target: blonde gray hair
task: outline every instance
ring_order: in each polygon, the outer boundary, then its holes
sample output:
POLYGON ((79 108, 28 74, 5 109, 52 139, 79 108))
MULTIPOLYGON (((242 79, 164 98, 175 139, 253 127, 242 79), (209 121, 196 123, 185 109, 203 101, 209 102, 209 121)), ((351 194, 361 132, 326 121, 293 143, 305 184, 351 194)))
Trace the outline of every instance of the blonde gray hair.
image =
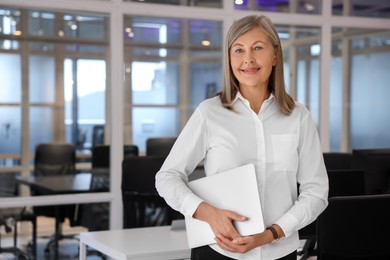
POLYGON ((230 63, 230 50, 232 45, 236 40, 240 36, 254 28, 259 28, 267 34, 272 44, 276 51, 276 64, 272 70, 269 81, 269 90, 274 96, 279 106, 282 113, 288 115, 292 112, 295 107, 295 103, 291 96, 286 92, 285 87, 283 67, 283 58, 281 45, 279 36, 274 25, 268 17, 264 16, 251 15, 242 18, 234 22, 230 28, 225 39, 224 54, 224 85, 220 94, 221 101, 225 107, 232 110, 232 103, 239 89, 239 83, 233 73, 230 63))

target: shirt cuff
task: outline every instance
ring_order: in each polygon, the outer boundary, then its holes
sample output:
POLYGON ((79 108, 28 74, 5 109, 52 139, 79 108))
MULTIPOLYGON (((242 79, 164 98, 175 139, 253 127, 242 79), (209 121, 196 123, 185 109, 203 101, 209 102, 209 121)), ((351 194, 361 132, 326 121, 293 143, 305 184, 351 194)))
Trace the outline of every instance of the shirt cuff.
POLYGON ((285 237, 287 237, 294 233, 298 224, 298 220, 292 215, 287 213, 288 214, 285 214, 274 223, 278 225, 282 228, 282 229, 284 233, 285 237))
POLYGON ((187 196, 186 197, 183 202, 182 205, 181 213, 186 216, 192 217, 200 203, 204 201, 203 200, 199 198, 199 197, 192 193, 187 196))

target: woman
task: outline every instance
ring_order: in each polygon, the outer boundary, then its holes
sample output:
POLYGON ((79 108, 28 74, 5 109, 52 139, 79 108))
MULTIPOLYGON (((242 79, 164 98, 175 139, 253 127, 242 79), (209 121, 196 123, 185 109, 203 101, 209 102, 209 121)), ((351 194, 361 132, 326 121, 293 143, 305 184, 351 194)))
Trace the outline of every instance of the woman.
POLYGON ((328 181, 317 130, 309 112, 304 106, 296 102, 286 93, 284 84, 282 51, 279 37, 272 22, 266 16, 247 16, 235 22, 228 31, 225 47, 225 81, 222 92, 216 97, 203 101, 194 112, 179 136, 170 153, 156 177, 156 187, 159 193, 171 207, 185 215, 194 217, 208 223, 215 234, 216 244, 192 249, 191 259, 297 259, 296 251, 299 246, 298 230, 315 220, 327 205, 328 181), (206 175, 211 175, 250 163, 254 163, 265 227, 264 232, 250 236, 243 237, 234 229, 233 221, 245 221, 246 217, 231 211, 214 207, 193 194, 187 187, 188 176, 203 159, 206 175), (297 182, 300 188, 298 196, 297 182))

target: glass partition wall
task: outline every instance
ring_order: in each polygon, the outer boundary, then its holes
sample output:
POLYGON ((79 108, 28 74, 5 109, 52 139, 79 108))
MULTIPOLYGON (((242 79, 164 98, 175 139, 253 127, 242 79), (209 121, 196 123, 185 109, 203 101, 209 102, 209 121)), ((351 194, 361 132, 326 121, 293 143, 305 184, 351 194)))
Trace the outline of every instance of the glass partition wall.
MULTIPOLYGON (((197 105, 220 90, 223 84, 222 56, 223 40, 229 26, 236 19, 249 14, 264 14, 270 17, 276 25, 283 45, 286 88, 295 99, 309 108, 318 127, 324 151, 349 151, 353 148, 390 147, 386 109, 387 102, 390 41, 390 19, 382 1, 353 1, 353 8, 345 1, 211 1, 166 1, 84 0, 56 3, 45 1, 3 0, 0 9, 0 79, 1 84, 0 105, 0 176, 27 175, 33 170, 33 155, 35 145, 42 142, 67 142, 77 146, 79 171, 90 170, 91 147, 102 143, 111 145, 111 160, 110 193, 66 196, 68 203, 91 203, 110 202, 110 228, 122 228, 122 212, 120 189, 122 146, 126 144, 136 144, 143 155, 147 138, 177 136, 197 105), (363 18, 360 10, 364 4, 365 14, 376 13, 363 18)), ((11 205, 64 204, 65 200, 46 196, 38 199, 0 199, 0 207, 11 205)), ((22 189, 18 195, 29 195, 27 189, 22 189)))

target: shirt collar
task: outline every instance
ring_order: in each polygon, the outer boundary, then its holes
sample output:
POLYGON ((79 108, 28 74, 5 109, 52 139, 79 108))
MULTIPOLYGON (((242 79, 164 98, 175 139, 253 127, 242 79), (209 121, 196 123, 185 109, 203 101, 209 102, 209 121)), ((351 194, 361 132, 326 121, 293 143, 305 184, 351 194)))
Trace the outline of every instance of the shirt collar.
MULTIPOLYGON (((232 103, 232 104, 236 102, 239 99, 245 101, 243 100, 248 100, 244 98, 240 92, 241 91, 238 91, 235 98, 234 99, 232 103)), ((263 102, 268 102, 274 99, 274 96, 272 92, 271 91, 269 98, 263 102)))

